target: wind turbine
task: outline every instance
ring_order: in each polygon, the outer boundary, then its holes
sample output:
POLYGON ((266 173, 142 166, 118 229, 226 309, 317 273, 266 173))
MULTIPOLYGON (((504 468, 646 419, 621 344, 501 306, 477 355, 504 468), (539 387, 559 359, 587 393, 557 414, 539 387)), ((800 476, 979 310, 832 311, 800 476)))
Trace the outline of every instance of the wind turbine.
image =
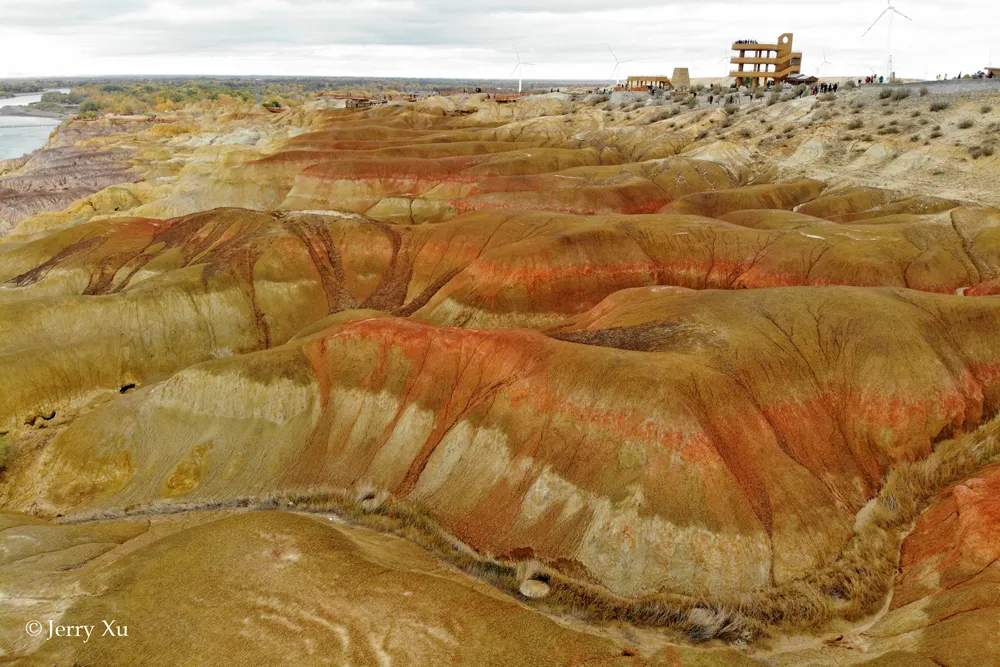
POLYGON ((517 59, 517 63, 509 76, 512 78, 516 72, 518 75, 518 92, 522 93, 523 73, 523 66, 534 66, 533 63, 522 62, 515 42, 514 45, 514 49, 517 59))
POLYGON ((832 65, 832 63, 827 60, 825 48, 823 50, 823 62, 816 68, 817 76, 821 77, 825 76, 825 69, 827 65, 832 65))
POLYGON ((887 13, 889 17, 887 41, 887 72, 886 81, 890 80, 893 76, 892 65, 891 40, 893 19, 896 14, 912 22, 912 19, 901 12, 892 4, 892 0, 887 0, 887 7, 878 17, 868 29, 862 34, 862 39, 887 13))
POLYGON ((616 87, 619 84, 620 80, 617 76, 620 66, 627 63, 634 62, 634 60, 619 60, 611 47, 608 47, 615 61, 615 66, 610 77, 615 80, 616 87))
POLYGON ((871 67, 870 65, 864 64, 855 64, 855 66, 867 69, 871 72, 873 78, 876 77, 877 73, 876 69, 871 67))
POLYGON ((724 62, 730 62, 733 57, 732 51, 728 48, 727 48, 724 56, 716 63, 716 67, 724 62))

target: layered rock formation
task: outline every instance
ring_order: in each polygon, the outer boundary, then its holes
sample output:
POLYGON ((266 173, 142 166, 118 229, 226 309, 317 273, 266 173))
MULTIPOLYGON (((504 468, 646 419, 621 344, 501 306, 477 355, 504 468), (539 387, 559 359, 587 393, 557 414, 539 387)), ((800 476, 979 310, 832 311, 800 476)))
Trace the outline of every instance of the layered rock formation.
MULTIPOLYGON (((6 571, 35 610, 72 624, 117 608, 152 626, 169 610, 196 608, 194 590, 225 605, 235 631, 197 631, 189 650, 311 665, 323 656, 358 662, 552 664, 792 664, 974 663, 956 639, 995 623, 988 601, 995 417, 1000 409, 999 301, 1000 211, 977 201, 834 182, 797 164, 793 175, 753 146, 701 137, 722 112, 697 112, 650 124, 551 96, 504 109, 479 97, 357 111, 300 110, 284 119, 214 118, 210 128, 143 129, 115 142, 143 182, 104 189, 63 210, 27 218, 0 242, 0 425, 7 462, 0 481, 0 505, 10 514, 6 571), (385 631, 364 629, 393 613, 399 620, 385 631), (70 568, 45 588, 38 573, 70 568), (154 604, 144 590, 176 588, 154 604), (20 534, 37 539, 21 556, 20 534), (195 584, 169 587, 183 573, 195 584)), ((3 649, 25 661, 126 663, 148 650, 182 663, 191 657, 146 633, 127 648, 15 640, 3 649)), ((25 611, 0 609, 4 627, 26 623, 25 611)))

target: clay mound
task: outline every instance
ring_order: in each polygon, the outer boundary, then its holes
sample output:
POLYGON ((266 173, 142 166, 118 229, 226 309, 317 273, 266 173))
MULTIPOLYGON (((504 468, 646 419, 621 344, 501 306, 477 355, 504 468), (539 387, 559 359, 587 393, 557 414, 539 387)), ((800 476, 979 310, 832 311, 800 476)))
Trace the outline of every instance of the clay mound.
POLYGON ((0 320, 17 323, 0 341, 8 360, 7 390, 0 399, 0 422, 19 425, 80 409, 96 391, 113 394, 123 387, 149 382, 216 355, 247 352, 282 344, 302 329, 332 313, 360 308, 416 317, 437 325, 548 326, 585 312, 619 289, 655 285, 724 289, 804 284, 893 285, 948 292, 983 283, 972 295, 989 289, 979 275, 995 275, 994 213, 987 209, 956 210, 957 226, 920 224, 849 228, 827 224, 788 230, 761 231, 703 218, 683 216, 575 216, 490 210, 464 214, 449 222, 423 227, 398 226, 351 215, 272 214, 225 209, 161 221, 138 218, 88 222, 9 249, 2 254, 0 320), (51 337, 53 350, 36 343, 42 335, 51 337), (149 353, 163 343, 171 353, 149 353))
POLYGON ((581 167, 558 170, 553 173, 526 176, 494 177, 478 183, 472 194, 483 194, 503 192, 544 191, 602 185, 633 178, 639 178, 657 184, 669 198, 674 199, 693 192, 732 187, 738 184, 726 169, 714 163, 684 158, 669 158, 638 163, 581 167))
MULTIPOLYGON (((790 229, 759 230, 701 217, 676 215, 628 216, 577 216, 520 212, 506 214, 504 219, 526 225, 534 222, 560 226, 560 233, 540 235, 484 253, 443 286, 416 315, 425 321, 452 326, 544 326, 587 310, 615 291, 640 286, 669 285, 699 289, 732 289, 806 285, 897 286, 949 294, 981 282, 977 265, 965 251, 965 243, 950 224, 911 224, 847 227, 820 222, 813 226, 790 229)), ((448 224, 461 225, 463 215, 448 224)), ((764 220, 767 214, 753 214, 764 220)))
POLYGON ((379 148, 429 143, 466 142, 475 142, 482 138, 480 131, 446 130, 418 130, 400 129, 373 122, 362 127, 345 128, 334 125, 322 130, 303 133, 289 139, 285 145, 289 149, 335 150, 339 149, 372 150, 379 148))
POLYGON ((39 459, 14 472, 5 503, 64 513, 90 508, 119 509, 166 498, 195 503, 313 487, 376 488, 428 508, 432 516, 475 549, 494 554, 530 554, 628 596, 662 591, 723 596, 742 594, 804 575, 839 553, 855 519, 891 465, 928 455, 935 441, 973 430, 1000 407, 1000 360, 989 338, 1000 321, 1000 308, 991 300, 961 299, 905 291, 802 288, 775 290, 685 292, 649 290, 622 293, 589 314, 543 336, 534 332, 438 328, 403 320, 361 318, 262 353, 203 364, 84 415, 53 439, 39 459))
POLYGON ((735 189, 692 194, 684 197, 663 208, 662 212, 718 217, 735 211, 751 209, 771 209, 792 210, 804 202, 817 198, 826 186, 822 182, 805 179, 790 183, 767 185, 758 185, 735 189))
POLYGON ((748 228, 766 230, 791 230, 810 227, 825 223, 823 219, 799 212, 765 209, 750 209, 737 211, 720 216, 719 220, 748 228))
POLYGON ((913 216, 938 214, 953 210, 961 206, 961 202, 933 197, 910 197, 882 204, 865 211, 829 217, 836 222, 858 222, 884 218, 890 216, 898 216, 909 215, 913 216))
POLYGON ((489 154, 459 155, 431 160, 417 157, 401 158, 369 157, 326 162, 306 168, 299 175, 281 208, 288 210, 319 210, 338 209, 364 213, 380 219, 409 223, 434 221, 454 215, 452 202, 466 195, 480 180, 498 176, 512 176, 562 170, 573 167, 599 164, 599 158, 594 150, 532 149, 489 154), (392 211, 393 204, 399 207, 401 211, 392 211))
MULTIPOLYGON (((25 603, 0 609, 1 645, 6 657, 20 664, 178 665, 189 664, 403 664, 605 665, 700 664, 694 651, 681 649, 682 662, 648 662, 626 657, 637 652, 629 644, 569 629, 493 592, 470 577, 442 569, 436 560, 410 542, 331 522, 325 518, 272 512, 216 518, 196 515, 186 521, 129 522, 63 527, 9 515, 2 517, 4 547, 17 547, 16 556, 34 561, 31 568, 11 557, 0 567, 7 589, 25 603), (27 621, 53 617, 62 625, 96 625, 87 641, 48 636, 48 625, 36 640, 23 633, 27 621), (101 619, 116 620, 108 637, 101 619)), ((727 665, 757 664, 731 651, 713 653, 727 665)))
MULTIPOLYGON (((997 506, 997 494, 1000 489, 1000 467, 988 465, 977 472, 963 476, 932 500, 902 544, 899 565, 892 598, 884 612, 862 630, 850 632, 811 650, 794 650, 777 658, 774 665, 839 664, 843 660, 854 660, 858 650, 883 657, 863 665, 950 665, 975 666, 1000 663, 1000 648, 992 641, 983 641, 1000 622, 996 599, 1000 562, 1000 510, 997 506)), ((953 456, 939 463, 942 475, 960 470, 953 456)), ((995 442, 995 434, 991 434, 983 438, 995 442)))
POLYGON ((838 216, 843 216, 867 211, 896 199, 896 195, 891 191, 883 189, 868 187, 855 187, 842 191, 825 195, 800 205, 796 208, 797 212, 821 218, 832 218, 838 216))
POLYGON ((9 174, 0 177, 0 238, 20 221, 37 213, 61 210, 76 200, 93 194, 110 185, 137 181, 141 177, 128 161, 135 155, 129 150, 102 151, 91 148, 62 146, 45 148, 31 156, 20 168, 9 174))
POLYGON ((661 209, 670 199, 662 189, 646 179, 631 177, 611 185, 589 185, 574 189, 518 191, 515 197, 507 193, 496 193, 476 195, 465 197, 454 202, 457 213, 482 210, 509 209, 523 209, 539 211, 550 211, 586 215, 593 215, 619 213, 624 214, 649 214, 661 209))

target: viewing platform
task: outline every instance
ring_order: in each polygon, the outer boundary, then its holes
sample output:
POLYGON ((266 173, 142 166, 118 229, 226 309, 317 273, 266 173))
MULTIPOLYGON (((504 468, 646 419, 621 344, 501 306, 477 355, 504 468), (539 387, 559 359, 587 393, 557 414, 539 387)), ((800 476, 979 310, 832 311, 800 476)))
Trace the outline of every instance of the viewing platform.
POLYGON ((793 33, 786 33, 780 36, 777 43, 756 43, 751 40, 734 42, 731 48, 739 54, 732 57, 730 62, 739 68, 730 72, 729 76, 745 82, 755 89, 771 80, 777 83, 785 81, 788 77, 801 73, 802 53, 792 51, 793 33))

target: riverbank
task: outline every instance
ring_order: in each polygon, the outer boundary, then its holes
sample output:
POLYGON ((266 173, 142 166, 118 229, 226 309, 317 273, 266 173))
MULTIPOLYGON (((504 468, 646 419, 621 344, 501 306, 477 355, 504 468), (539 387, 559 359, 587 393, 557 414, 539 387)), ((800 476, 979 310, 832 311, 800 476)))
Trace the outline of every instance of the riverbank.
POLYGON ((0 116, 45 118, 59 120, 65 120, 71 118, 75 115, 71 109, 67 108, 61 111, 56 111, 49 109, 40 109, 29 106, 5 106, 0 108, 0 116))

